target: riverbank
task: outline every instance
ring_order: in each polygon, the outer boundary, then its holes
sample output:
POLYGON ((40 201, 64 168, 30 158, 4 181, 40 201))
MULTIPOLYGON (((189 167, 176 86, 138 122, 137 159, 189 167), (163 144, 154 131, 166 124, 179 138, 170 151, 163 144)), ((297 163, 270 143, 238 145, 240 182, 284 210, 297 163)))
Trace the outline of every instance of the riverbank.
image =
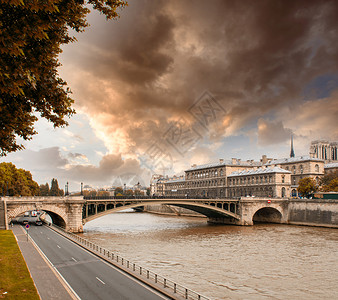
POLYGON ((40 299, 37 290, 31 277, 24 259, 12 231, 6 230, 0 230, 0 273, 1 275, 0 298, 9 299, 40 299))

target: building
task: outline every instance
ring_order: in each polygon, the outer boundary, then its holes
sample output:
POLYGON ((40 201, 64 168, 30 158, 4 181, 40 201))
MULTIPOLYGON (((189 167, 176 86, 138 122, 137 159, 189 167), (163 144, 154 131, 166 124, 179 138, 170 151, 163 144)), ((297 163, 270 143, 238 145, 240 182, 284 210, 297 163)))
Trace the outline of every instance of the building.
POLYGON ((152 196, 164 196, 165 194, 165 184, 167 181, 168 180, 168 176, 164 177, 162 175, 154 174, 151 179, 150 186, 150 192, 152 196))
POLYGON ((311 142, 310 151, 310 155, 312 158, 316 158, 321 159, 325 161, 325 163, 334 162, 338 162, 338 155, 337 151, 338 147, 338 142, 332 142, 320 140, 321 141, 315 141, 311 142))
POLYGON ((314 179, 319 182, 320 177, 324 175, 324 160, 317 158, 312 158, 309 156, 302 156, 296 157, 281 159, 273 160, 265 164, 266 167, 278 167, 291 172, 291 196, 293 197, 297 196, 297 190, 298 184, 300 179, 307 177, 315 178, 314 179))
POLYGON ((173 176, 175 177, 168 178, 164 185, 165 186, 165 190, 164 195, 170 197, 181 197, 185 198, 187 196, 185 187, 186 183, 184 176, 173 176))
POLYGON ((334 163, 329 163, 324 165, 324 174, 327 175, 327 174, 334 173, 338 171, 338 162, 334 163))
POLYGON ((245 171, 243 170, 258 168, 261 164, 261 162, 256 162, 252 160, 242 161, 239 159, 233 158, 232 160, 228 160, 220 159, 219 162, 201 165, 194 165, 189 169, 185 171, 185 194, 189 197, 195 197, 199 198, 203 197, 210 198, 222 198, 227 197, 227 176, 236 171, 245 171))
POLYGON ((229 198, 248 196, 261 197, 269 197, 276 198, 289 197, 291 190, 291 172, 275 166, 272 167, 261 168, 234 172, 227 177, 227 193, 229 198))

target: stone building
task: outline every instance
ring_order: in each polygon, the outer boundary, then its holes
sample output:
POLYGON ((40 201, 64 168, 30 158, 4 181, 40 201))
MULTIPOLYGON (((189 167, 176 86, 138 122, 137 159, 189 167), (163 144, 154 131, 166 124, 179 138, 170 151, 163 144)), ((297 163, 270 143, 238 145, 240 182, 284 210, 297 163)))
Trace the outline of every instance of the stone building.
POLYGON ((241 197, 245 196, 264 197, 280 198, 285 197, 289 197, 291 190, 291 172, 278 167, 269 167, 265 168, 261 168, 241 171, 237 171, 227 176, 227 193, 229 198, 241 197))
POLYGON ((291 196, 297 196, 297 189, 299 180, 303 178, 308 177, 314 178, 318 183, 320 178, 320 177, 324 175, 324 160, 317 158, 312 158, 309 156, 299 156, 301 157, 296 157, 281 159, 273 160, 265 164, 266 167, 278 167, 291 172, 291 196))
POLYGON ((151 179, 150 186, 150 191, 151 195, 156 196, 164 196, 165 194, 165 183, 167 182, 168 178, 168 176, 164 177, 162 175, 154 174, 151 179))
POLYGON ((338 155, 337 151, 338 147, 338 142, 334 142, 324 141, 320 140, 322 141, 315 141, 311 142, 310 151, 310 156, 313 158, 317 158, 321 159, 325 161, 325 163, 334 162, 338 162, 338 155))
POLYGON ((180 177, 173 176, 175 177, 168 178, 168 179, 165 183, 165 193, 164 191, 165 196, 172 197, 181 197, 185 198, 186 196, 185 184, 186 184, 184 177, 185 176, 178 176, 180 177))
POLYGON ((234 158, 231 160, 227 160, 220 159, 219 162, 201 165, 194 165, 189 169, 185 171, 185 177, 186 183, 185 187, 186 191, 185 193, 188 197, 192 197, 221 198, 227 197, 227 192, 226 188, 227 184, 227 176, 236 171, 241 171, 256 168, 260 166, 262 162, 256 162, 252 160, 244 161, 240 161, 242 160, 234 158))
POLYGON ((324 173, 325 175, 336 172, 338 171, 338 162, 334 163, 329 163, 324 165, 324 173))

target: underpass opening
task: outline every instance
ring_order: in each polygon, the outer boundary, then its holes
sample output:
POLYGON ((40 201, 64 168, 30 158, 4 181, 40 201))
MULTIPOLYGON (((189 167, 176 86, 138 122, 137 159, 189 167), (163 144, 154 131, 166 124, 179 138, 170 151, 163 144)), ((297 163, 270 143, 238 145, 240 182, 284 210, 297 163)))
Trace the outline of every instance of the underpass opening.
POLYGON ((282 215, 277 209, 270 207, 265 207, 260 209, 253 215, 253 219, 252 219, 254 224, 261 223, 281 223, 282 215))
POLYGON ((52 224, 54 224, 60 227, 65 228, 66 228, 66 223, 64 219, 59 215, 54 212, 46 210, 42 210, 47 214, 49 215, 52 221, 52 224))

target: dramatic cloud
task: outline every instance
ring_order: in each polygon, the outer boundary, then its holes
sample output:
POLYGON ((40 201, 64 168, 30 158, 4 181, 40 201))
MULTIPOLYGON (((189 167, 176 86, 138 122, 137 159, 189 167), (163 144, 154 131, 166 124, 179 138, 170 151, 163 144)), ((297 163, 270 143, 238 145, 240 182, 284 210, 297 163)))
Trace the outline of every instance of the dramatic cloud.
MULTIPOLYGON (((338 137, 337 130, 338 45, 337 41, 338 15, 338 2, 333 0, 255 1, 214 0, 210 3, 205 1, 163 1, 129 0, 129 6, 123 9, 120 19, 108 22, 96 12, 89 15, 89 22, 92 26, 84 33, 78 36, 78 42, 64 47, 61 62, 60 74, 68 83, 72 90, 76 108, 80 115, 84 113, 91 124, 82 129, 64 131, 66 137, 59 148, 63 150, 62 155, 57 156, 58 149, 41 150, 54 155, 55 160, 50 162, 50 166, 61 175, 78 181, 110 183, 116 174, 140 174, 144 168, 154 172, 180 172, 194 163, 240 155, 250 159, 253 152, 268 151, 274 157, 289 152, 289 137, 292 130, 300 154, 307 154, 309 144, 313 139, 324 138, 335 141, 338 137), (86 152, 87 133, 90 129, 100 141, 93 139, 90 146, 97 155, 86 152), (210 93, 209 102, 195 109, 206 91, 210 93)), ((31 153, 41 156, 41 169, 47 166, 42 153, 31 153)))
MULTIPOLYGON (((119 21, 107 23, 97 14, 91 15, 92 28, 81 38, 75 48, 66 48, 63 58, 64 65, 62 69, 74 91, 77 108, 90 116, 91 124, 111 152, 131 156, 145 152, 151 139, 161 140, 171 121, 185 118, 190 124, 195 121, 187 111, 205 89, 210 91, 226 112, 216 128, 212 127, 202 134, 215 141, 235 133, 254 123, 258 124, 259 142, 265 145, 277 143, 286 139, 291 130, 284 128, 281 120, 273 121, 273 115, 281 109, 297 107, 303 103, 304 89, 318 76, 337 73, 338 45, 336 41, 338 6, 337 1, 281 1, 215 1, 211 4, 204 1, 185 2, 179 1, 130 1, 130 6, 124 9, 119 21), (267 120, 278 132, 274 136, 271 126, 264 130, 267 120)), ((312 84, 311 91, 315 93, 316 86, 312 84)), ((329 91, 336 89, 337 85, 333 84, 329 91)), ((296 118, 302 118, 302 112, 296 118)), ((301 130, 300 125, 295 130, 301 130)))
POLYGON ((282 121, 276 122, 262 119, 258 119, 258 143, 263 146, 266 145, 273 144, 277 144, 284 141, 289 140, 291 135, 292 131, 289 129, 284 128, 282 121))
MULTIPOLYGON (((79 190, 81 182, 95 186, 111 186, 115 183, 121 181, 121 177, 127 183, 134 184, 138 181, 145 186, 148 182, 150 177, 149 172, 141 168, 139 162, 134 159, 127 159, 123 160, 119 154, 116 155, 110 154, 103 156, 98 166, 86 163, 82 165, 78 163, 72 165, 71 161, 63 157, 58 147, 46 148, 37 151, 27 150, 23 152, 17 152, 11 156, 11 161, 16 165, 31 171, 34 179, 41 184, 46 182, 50 182, 52 178, 57 178, 61 187, 68 181, 72 190, 79 190)), ((84 157, 79 153, 70 153, 67 155, 71 158, 84 157)))

